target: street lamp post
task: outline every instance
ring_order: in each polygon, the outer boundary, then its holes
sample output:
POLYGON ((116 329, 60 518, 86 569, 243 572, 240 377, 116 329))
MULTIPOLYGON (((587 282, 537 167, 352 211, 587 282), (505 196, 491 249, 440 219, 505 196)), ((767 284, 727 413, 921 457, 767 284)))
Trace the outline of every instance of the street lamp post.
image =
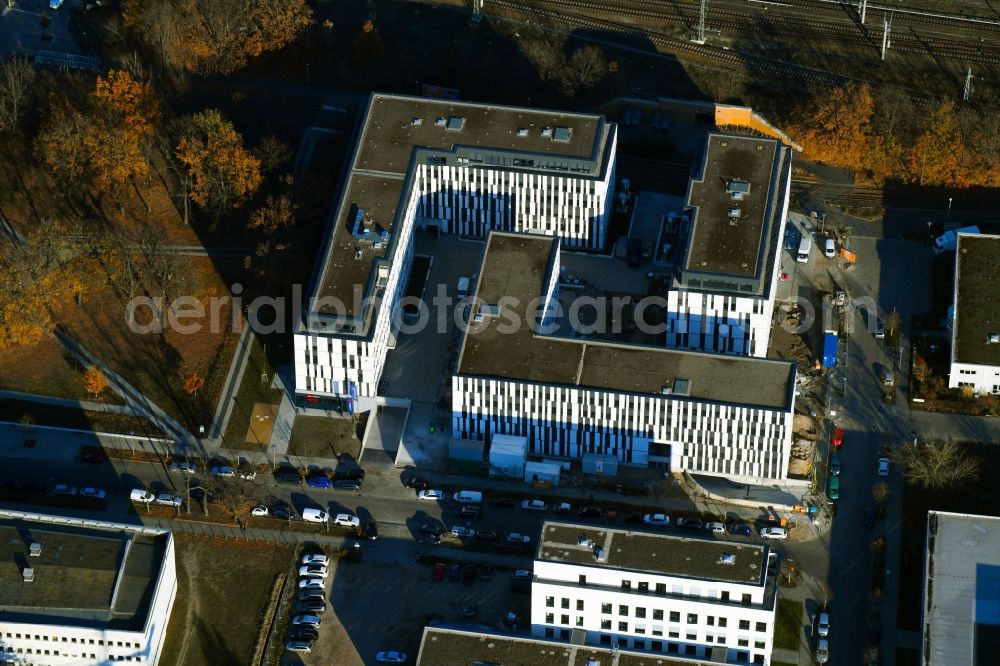
POLYGON ((953 198, 949 196, 948 201, 948 205, 947 216, 950 221, 950 213, 952 206, 953 198))

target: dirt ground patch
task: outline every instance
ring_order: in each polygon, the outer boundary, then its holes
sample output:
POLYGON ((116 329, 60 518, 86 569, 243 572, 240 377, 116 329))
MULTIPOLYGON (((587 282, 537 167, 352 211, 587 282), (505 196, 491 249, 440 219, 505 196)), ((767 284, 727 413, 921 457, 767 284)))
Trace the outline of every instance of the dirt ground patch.
MULTIPOLYGON (((0 365, 4 370, 0 375, 0 390, 7 390, 80 400, 94 400, 91 396, 85 392, 83 384, 83 375, 79 365, 64 354, 62 348, 52 338, 46 337, 29 349, 15 348, 0 350, 0 365)), ((109 391, 107 401, 114 404, 118 402, 109 391)))
POLYGON ((346 454, 356 460, 360 454, 361 443, 368 414, 361 414, 354 419, 346 417, 297 416, 294 422, 289 449, 289 454, 306 457, 338 458, 346 454))
POLYGON ((261 543, 203 539, 177 534, 176 547, 178 589, 161 661, 166 664, 247 664, 250 658, 275 576, 291 567, 295 553, 292 547, 261 543))

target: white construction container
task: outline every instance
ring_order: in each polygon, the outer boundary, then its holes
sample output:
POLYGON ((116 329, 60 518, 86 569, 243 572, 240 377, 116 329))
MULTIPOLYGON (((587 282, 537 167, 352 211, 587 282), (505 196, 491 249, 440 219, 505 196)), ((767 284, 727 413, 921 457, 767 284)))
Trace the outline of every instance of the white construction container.
POLYGON ((489 471, 491 477, 523 478, 528 449, 528 438, 500 434, 493 436, 490 447, 489 458, 489 471))

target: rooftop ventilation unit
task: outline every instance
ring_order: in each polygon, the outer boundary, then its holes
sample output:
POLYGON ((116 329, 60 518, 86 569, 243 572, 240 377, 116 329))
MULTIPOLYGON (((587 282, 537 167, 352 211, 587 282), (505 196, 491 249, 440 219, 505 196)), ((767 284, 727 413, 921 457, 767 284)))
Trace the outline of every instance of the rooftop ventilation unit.
POLYGON ((419 117, 413 117, 410 122, 411 126, 416 127, 422 126, 423 122, 423 119, 419 117))
POLYGON ((434 123, 435 127, 445 127, 446 123, 446 122, 445 118, 441 117, 436 117, 434 123))
POLYGON ((31 567, 27 567, 23 569, 23 582, 27 583, 34 581, 34 569, 31 567))
POLYGON ((32 542, 29 546, 29 557, 40 557, 42 550, 42 544, 37 542, 32 542))
POLYGON ((606 562, 606 554, 604 548, 598 545, 593 545, 593 554, 596 561, 601 562, 606 562))
POLYGON ((450 131, 459 132, 463 130, 465 125, 466 120, 464 117, 456 116, 450 116, 446 123, 446 130, 450 131))
POLYGON ((498 317, 500 312, 499 305, 493 304, 481 304, 473 319, 474 323, 479 323, 483 321, 487 318, 498 317))
POLYGON ((690 380, 678 378, 673 380, 673 394, 678 395, 689 396, 691 383, 690 380))
POLYGON ((566 143, 570 141, 572 134, 572 128, 566 127, 555 127, 552 137, 552 140, 557 142, 566 143))
POLYGON ((590 546, 590 540, 585 534, 581 533, 578 537, 578 546, 590 546))
POLYGON ((725 565, 735 565, 735 555, 728 553, 722 553, 719 559, 719 563, 725 565))
POLYGON ((740 200, 750 192, 750 183, 746 181, 737 179, 727 181, 726 186, 727 193, 735 200, 740 200))
POLYGON ((548 127, 543 127, 541 130, 541 136, 547 138, 551 138, 552 136, 552 128, 548 127))
POLYGON ((1000 344, 1000 334, 993 332, 987 334, 987 344, 1000 344))
POLYGON ((518 128, 516 133, 517 137, 521 138, 525 138, 529 136, 529 130, 526 128, 518 128))
POLYGON ((728 214, 730 218, 739 218, 741 215, 741 209, 738 207, 733 207, 728 209, 728 214))

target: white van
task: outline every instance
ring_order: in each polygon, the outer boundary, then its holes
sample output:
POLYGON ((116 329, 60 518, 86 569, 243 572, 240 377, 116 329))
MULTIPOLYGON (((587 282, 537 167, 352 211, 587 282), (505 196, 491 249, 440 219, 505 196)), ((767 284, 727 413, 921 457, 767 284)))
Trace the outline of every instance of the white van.
POLYGON ((800 242, 796 258, 797 262, 802 263, 807 263, 811 252, 812 244, 812 238, 807 235, 803 235, 800 242))
POLYGON ((830 238, 826 238, 824 246, 824 255, 828 258, 834 258, 836 255, 836 248, 834 239, 830 238))
POLYGON ((470 279, 467 277, 460 277, 458 281, 456 296, 458 300, 462 300, 467 298, 470 284, 470 279))
POLYGON ((453 496, 454 502, 465 504, 482 504, 482 492, 463 490, 455 493, 453 496))
POLYGON ((302 519, 308 522, 321 523, 327 523, 329 519, 329 515, 327 512, 317 509, 307 508, 302 511, 302 519))
POLYGON ((130 496, 130 500, 133 502, 149 503, 155 501, 155 496, 151 493, 143 489, 132 489, 130 496))

